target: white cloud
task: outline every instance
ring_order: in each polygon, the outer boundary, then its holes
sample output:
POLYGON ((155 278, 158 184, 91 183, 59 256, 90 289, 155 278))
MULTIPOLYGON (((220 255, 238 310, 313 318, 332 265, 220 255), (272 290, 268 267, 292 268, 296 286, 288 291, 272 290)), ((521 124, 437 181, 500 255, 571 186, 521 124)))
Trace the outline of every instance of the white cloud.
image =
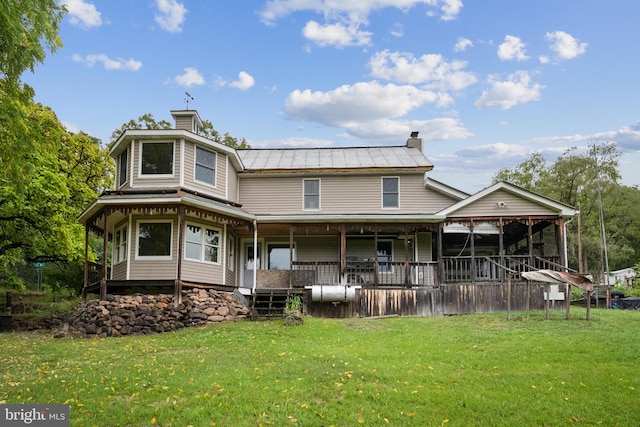
POLYGON ((412 131, 418 129, 423 130, 423 139, 441 140, 466 137, 472 135, 455 120, 448 118, 418 121, 403 120, 397 119, 427 103, 435 103, 440 101, 440 95, 408 85, 382 84, 374 81, 342 86, 327 92, 304 90, 297 90, 290 93, 285 104, 287 113, 293 118, 311 121, 323 125, 345 129, 348 134, 356 137, 382 141, 397 140, 398 135, 408 135, 412 131))
POLYGON ((185 20, 185 16, 188 11, 183 4, 175 0, 156 0, 156 5, 159 11, 160 12, 155 14, 155 20, 163 30, 173 33, 178 33, 182 31, 182 27, 181 27, 185 20))
POLYGON ((179 85, 179 86, 188 87, 199 85, 203 85, 205 83, 205 79, 197 69, 192 67, 188 67, 184 69, 184 74, 174 77, 173 81, 179 85))
POLYGON ((560 31, 546 33, 545 39, 551 43, 550 48, 561 59, 571 59, 586 52, 586 49, 589 43, 579 41, 568 33, 560 31))
POLYGON ((238 81, 228 82, 228 86, 236 88, 244 91, 254 86, 255 80, 251 75, 244 71, 241 71, 238 76, 238 81))
POLYGON ((96 8, 94 4, 86 2, 83 0, 63 0, 61 4, 65 5, 68 11, 68 16, 71 24, 84 29, 88 29, 94 27, 100 27, 102 23, 101 13, 96 8))
POLYGON ((439 11, 442 20, 451 20, 457 18, 463 6, 462 0, 372 0, 346 1, 316 0, 272 0, 267 2, 265 6, 260 12, 261 21, 268 25, 274 24, 277 20, 294 13, 304 11, 311 11, 321 14, 326 17, 347 16, 359 20, 366 18, 371 12, 387 8, 396 8, 406 11, 418 5, 424 5, 439 11))
POLYGON ((411 110, 429 102, 435 102, 439 99, 435 92, 421 90, 413 86, 406 85, 400 86, 392 84, 382 85, 377 82, 362 82, 351 85, 344 85, 328 92, 305 90, 296 90, 290 93, 286 101, 286 110, 293 117, 305 119, 333 126, 343 126, 347 123, 357 121, 368 121, 391 117, 400 117, 411 110))
POLYGON ((454 47, 454 51, 457 52, 463 52, 467 50, 467 48, 471 47, 473 46, 473 42, 469 39, 461 37, 459 37, 454 47))
POLYGON ((507 35, 503 43, 499 45, 497 53, 499 58, 502 60, 514 60, 521 61, 525 60, 529 58, 526 54, 525 46, 521 39, 515 36, 507 35))
POLYGON ((473 136, 473 133, 468 130, 455 118, 437 118, 428 120, 404 120, 382 119, 369 122, 354 122, 345 127, 349 135, 371 141, 396 142, 403 142, 402 137, 408 137, 412 131, 419 131, 420 138, 424 141, 441 141, 463 139, 473 136))
POLYGON ((494 76, 489 77, 489 83, 491 83, 491 88, 484 91, 481 97, 476 101, 475 106, 479 108, 498 107, 502 109, 508 109, 518 104, 526 103, 532 101, 539 100, 541 96, 541 90, 544 86, 532 82, 528 72, 524 71, 519 71, 514 74, 508 76, 507 80, 499 80, 494 76))
POLYGON ((309 40, 320 46, 333 46, 340 47, 370 45, 371 33, 359 29, 359 23, 352 23, 345 25, 341 23, 331 24, 320 24, 315 21, 309 21, 305 26, 302 32, 304 37, 309 40))
POLYGON ((468 64, 464 61, 455 61, 447 62, 440 54, 426 54, 416 59, 411 53, 403 52, 392 52, 385 50, 372 55, 368 65, 372 71, 372 76, 401 83, 414 84, 423 84, 426 88, 444 91, 451 90, 461 90, 475 83, 477 79, 474 74, 463 70, 468 64))
POLYGON ((550 60, 548 56, 544 55, 540 55, 538 59, 541 64, 546 64, 550 62, 550 60))
POLYGON ((116 70, 137 71, 143 66, 142 62, 132 59, 125 60, 121 58, 113 59, 104 54, 91 54, 84 56, 75 53, 72 57, 73 62, 80 62, 89 67, 93 67, 97 63, 102 63, 105 69, 109 71, 116 70))
POLYGON ((278 147, 289 148, 323 148, 335 145, 334 141, 323 139, 300 137, 291 137, 286 139, 274 140, 262 140, 258 141, 254 140, 248 141, 252 148, 274 148, 278 147))

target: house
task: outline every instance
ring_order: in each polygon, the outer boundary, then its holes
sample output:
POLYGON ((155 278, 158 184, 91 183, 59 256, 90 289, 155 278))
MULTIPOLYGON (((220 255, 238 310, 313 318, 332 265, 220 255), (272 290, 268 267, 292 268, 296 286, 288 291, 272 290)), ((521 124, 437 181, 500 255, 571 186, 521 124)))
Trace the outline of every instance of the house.
POLYGON ((116 163, 115 188, 104 192, 80 217, 88 237, 91 230, 103 236, 105 254, 111 244, 111 259, 96 267, 86 260, 84 291, 106 293, 132 288, 172 289, 178 301, 183 287, 203 287, 239 292, 256 301, 259 296, 298 293, 304 296, 308 312, 330 316, 376 315, 393 313, 430 314, 500 309, 504 307, 504 285, 507 275, 517 280, 519 272, 541 268, 562 268, 566 263, 564 222, 576 214, 576 209, 502 181, 471 196, 427 176, 434 166, 424 154, 419 133, 415 131, 403 146, 293 149, 233 149, 198 135, 202 122, 196 110, 174 110, 175 130, 125 130, 109 152, 116 163))

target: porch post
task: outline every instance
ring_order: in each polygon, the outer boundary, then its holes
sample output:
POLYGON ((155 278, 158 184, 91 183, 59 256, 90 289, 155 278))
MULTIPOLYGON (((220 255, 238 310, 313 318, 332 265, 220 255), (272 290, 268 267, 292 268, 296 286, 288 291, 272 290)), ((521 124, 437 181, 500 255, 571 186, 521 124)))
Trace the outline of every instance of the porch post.
POLYGON ((440 279, 438 285, 444 282, 445 276, 444 272, 443 249, 443 234, 444 222, 438 224, 437 237, 437 250, 438 272, 440 279))
MULTIPOLYGON (((504 226, 504 222, 502 217, 501 216, 498 220, 499 234, 499 249, 500 261, 500 265, 504 266, 505 265, 504 254, 504 232, 503 228, 504 226)), ((499 271, 500 276, 501 276, 505 273, 504 272, 501 268, 499 271)), ((509 276, 509 280, 510 282, 510 278, 509 276)))
POLYGON ((404 239, 405 261, 405 285, 406 287, 410 287, 411 283, 410 278, 409 255, 408 247, 408 243, 409 229, 408 225, 404 225, 404 239))
POLYGON ((85 225, 85 236, 84 255, 83 278, 82 300, 86 302, 86 289, 88 285, 89 268, 88 261, 89 234, 89 226, 87 222, 85 225))
POLYGON ((474 230, 475 224, 473 219, 471 219, 470 224, 470 238, 471 242, 470 243, 471 263, 470 268, 471 266, 471 281, 476 283, 477 275, 475 259, 475 241, 474 230))
POLYGON ((374 226, 374 286, 378 286, 379 284, 379 272, 378 251, 377 249, 378 245, 378 226, 376 223, 374 226))
POLYGON ((100 299, 103 300, 105 299, 107 291, 107 281, 108 277, 107 270, 108 246, 109 240, 109 230, 108 217, 111 212, 108 208, 104 210, 104 226, 103 249, 103 268, 102 275, 100 283, 100 299))
POLYGON ((528 248, 529 260, 528 262, 530 266, 533 266, 533 221, 531 217, 527 217, 528 233, 528 248))
POLYGON ((184 236, 184 218, 185 214, 183 205, 178 208, 178 248, 177 271, 177 276, 175 281, 174 290, 174 304, 176 307, 181 303, 182 283, 182 262, 184 247, 184 242, 183 244, 184 236))
POLYGON ((344 283, 346 268, 346 224, 342 223, 340 230, 340 255, 339 282, 344 283))
POLYGON ((290 260, 289 281, 289 287, 290 289, 294 286, 292 286, 293 282, 293 249, 294 229, 294 225, 290 224, 289 240, 290 260))

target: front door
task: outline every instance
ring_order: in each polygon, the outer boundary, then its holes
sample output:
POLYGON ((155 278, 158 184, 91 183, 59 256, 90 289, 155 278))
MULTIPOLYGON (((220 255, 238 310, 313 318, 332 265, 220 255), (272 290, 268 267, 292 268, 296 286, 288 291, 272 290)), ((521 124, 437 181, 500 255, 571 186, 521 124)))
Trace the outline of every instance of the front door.
POLYGON ((246 243, 244 246, 244 272, 243 283, 245 287, 249 287, 254 285, 254 270, 259 270, 261 265, 260 260, 261 248, 259 244, 257 246, 257 257, 255 256, 253 243, 246 243))

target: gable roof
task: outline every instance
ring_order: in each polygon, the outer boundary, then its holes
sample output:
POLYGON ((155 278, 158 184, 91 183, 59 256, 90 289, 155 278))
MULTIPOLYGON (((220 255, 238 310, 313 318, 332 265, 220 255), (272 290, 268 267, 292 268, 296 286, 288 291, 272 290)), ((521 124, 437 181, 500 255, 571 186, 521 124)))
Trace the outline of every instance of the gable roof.
POLYGON ((473 195, 450 206, 437 213, 448 216, 465 207, 497 191, 503 190, 529 201, 551 209, 558 212, 558 214, 564 217, 571 217, 577 214, 578 210, 568 205, 530 191, 505 181, 501 181, 486 188, 473 195))
POLYGON ((430 171, 434 166, 424 155, 420 149, 404 146, 385 146, 382 147, 313 148, 307 149, 249 149, 237 150, 246 172, 288 172, 306 170, 324 171, 352 169, 370 170, 400 169, 411 169, 415 171, 430 171))

